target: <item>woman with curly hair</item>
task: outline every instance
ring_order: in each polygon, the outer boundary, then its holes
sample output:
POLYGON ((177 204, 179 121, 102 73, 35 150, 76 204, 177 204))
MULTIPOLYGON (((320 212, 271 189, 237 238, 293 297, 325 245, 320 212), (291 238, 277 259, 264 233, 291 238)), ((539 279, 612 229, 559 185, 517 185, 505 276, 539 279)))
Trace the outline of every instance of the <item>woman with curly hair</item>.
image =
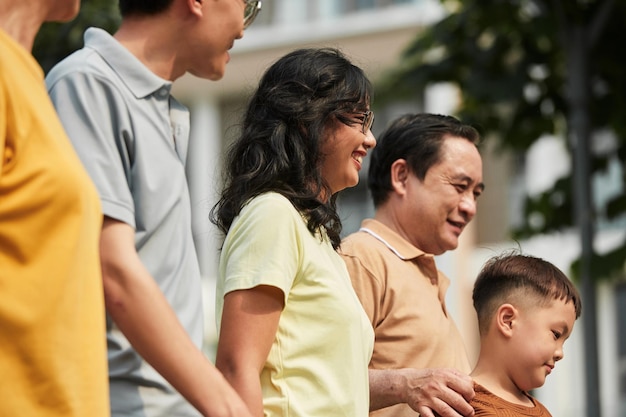
POLYGON ((372 87, 364 73, 336 49, 299 49, 282 57, 267 70, 249 104, 243 121, 242 132, 230 149, 225 168, 225 186, 210 218, 226 234, 222 249, 217 288, 216 313, 219 335, 216 364, 256 416, 367 416, 369 408, 368 377, 367 368, 373 347, 373 331, 353 289, 344 263, 335 250, 340 242, 341 222, 336 209, 337 192, 358 183, 363 159, 376 143, 370 130, 373 118, 370 106, 372 87))

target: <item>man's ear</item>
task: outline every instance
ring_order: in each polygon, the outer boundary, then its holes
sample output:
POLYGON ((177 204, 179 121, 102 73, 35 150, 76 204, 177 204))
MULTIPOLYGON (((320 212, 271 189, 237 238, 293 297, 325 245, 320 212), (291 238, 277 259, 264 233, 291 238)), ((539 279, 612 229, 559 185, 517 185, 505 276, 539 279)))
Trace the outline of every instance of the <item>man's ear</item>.
POLYGON ((507 303, 508 304, 503 304, 497 309, 495 317, 495 324, 497 329, 500 333, 506 337, 510 337, 513 333, 519 314, 517 308, 512 305, 507 303))
POLYGON ((185 0, 188 8, 191 13, 195 15, 201 16, 203 13, 203 2, 206 0, 185 0))
POLYGON ((406 159, 399 159, 394 161, 390 169, 391 185, 394 190, 399 194, 403 195, 406 193, 407 183, 408 178, 410 173, 408 165, 406 159))

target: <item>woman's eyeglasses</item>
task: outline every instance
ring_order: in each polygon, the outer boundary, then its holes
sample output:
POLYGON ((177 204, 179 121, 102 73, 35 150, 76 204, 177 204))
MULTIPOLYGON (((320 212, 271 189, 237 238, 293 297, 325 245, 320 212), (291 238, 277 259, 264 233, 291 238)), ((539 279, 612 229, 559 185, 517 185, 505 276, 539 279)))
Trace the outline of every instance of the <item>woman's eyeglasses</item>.
POLYGON ((368 111, 360 114, 364 115, 363 116, 363 118, 361 122, 362 124, 362 133, 366 134, 371 128, 373 124, 374 119, 374 115, 373 111, 368 111))
POLYGON ((243 24, 244 29, 248 28, 253 22, 261 9, 262 5, 262 0, 245 0, 244 19, 244 26, 243 24))

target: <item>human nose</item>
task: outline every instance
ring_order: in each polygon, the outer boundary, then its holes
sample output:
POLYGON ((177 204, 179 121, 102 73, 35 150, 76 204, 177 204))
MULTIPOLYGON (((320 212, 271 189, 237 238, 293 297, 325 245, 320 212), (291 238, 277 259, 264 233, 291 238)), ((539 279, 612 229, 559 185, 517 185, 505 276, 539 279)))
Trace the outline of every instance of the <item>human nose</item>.
POLYGON ((363 144, 366 149, 373 149, 376 145, 376 140, 374 136, 371 131, 371 130, 368 129, 365 135, 365 138, 363 144))
POLYGON ((475 216, 477 210, 477 202, 475 197, 473 193, 467 192, 469 193, 464 193, 461 199, 459 206, 460 211, 466 214, 468 222, 475 216))
POLYGON ((563 347, 562 345, 559 345, 555 351, 553 356, 555 361, 555 362, 560 360, 563 359, 564 356, 563 347))

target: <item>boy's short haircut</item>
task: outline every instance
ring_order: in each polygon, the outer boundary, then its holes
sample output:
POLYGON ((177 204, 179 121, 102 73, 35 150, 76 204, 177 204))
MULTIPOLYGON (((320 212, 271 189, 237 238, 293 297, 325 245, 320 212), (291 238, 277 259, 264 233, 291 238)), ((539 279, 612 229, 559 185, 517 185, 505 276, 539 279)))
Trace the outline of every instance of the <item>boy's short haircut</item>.
POLYGON ((134 15, 156 15, 168 9, 174 0, 119 0, 119 8, 120 12, 123 17, 134 15))
POLYGON ((566 303, 571 301, 575 310, 576 318, 580 318, 582 307, 581 300, 578 290, 563 272, 551 263, 540 258, 520 254, 516 252, 509 252, 489 259, 484 265, 475 282, 473 292, 473 304, 478 317, 480 335, 486 334, 490 322, 498 307, 504 303, 519 304, 531 304, 537 306, 546 306, 554 300, 562 300, 566 303))

